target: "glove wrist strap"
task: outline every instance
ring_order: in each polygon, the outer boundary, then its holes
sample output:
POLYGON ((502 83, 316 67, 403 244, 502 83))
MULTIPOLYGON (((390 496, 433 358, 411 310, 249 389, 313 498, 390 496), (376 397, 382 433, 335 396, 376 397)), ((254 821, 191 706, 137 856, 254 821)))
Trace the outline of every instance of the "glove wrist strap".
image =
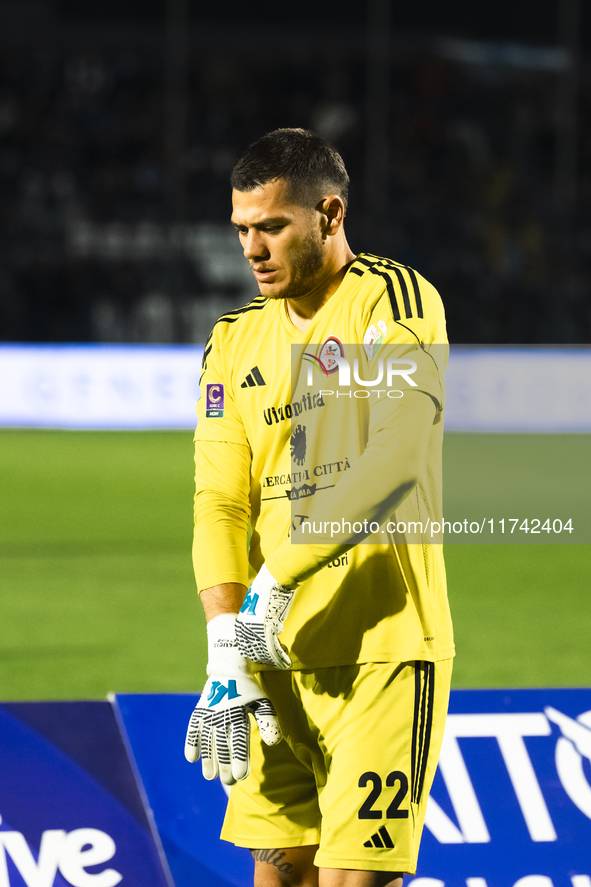
POLYGON ((222 614, 210 620, 207 625, 208 647, 208 656, 207 675, 232 676, 239 673, 249 674, 248 664, 244 657, 239 652, 235 637, 235 625, 237 614, 222 614))

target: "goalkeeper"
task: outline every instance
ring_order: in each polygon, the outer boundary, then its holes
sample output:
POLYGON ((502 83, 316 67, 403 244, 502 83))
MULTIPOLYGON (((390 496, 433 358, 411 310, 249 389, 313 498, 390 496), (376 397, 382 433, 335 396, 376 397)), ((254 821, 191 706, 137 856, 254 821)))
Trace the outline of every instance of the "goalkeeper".
POLYGON ((403 873, 415 873, 427 801, 443 735, 454 649, 440 540, 422 534, 430 521, 441 522, 441 467, 446 339, 444 312, 437 291, 412 269, 387 259, 351 252, 343 231, 349 180, 341 157, 319 137, 298 129, 271 132, 249 148, 233 169, 233 223, 261 293, 251 303, 219 318, 205 347, 195 446, 196 472, 194 567, 208 626, 208 680, 189 724, 185 753, 190 762, 201 758, 204 776, 233 786, 221 837, 253 851, 256 887, 373 887, 400 886, 403 873), (333 520, 347 528, 339 536, 323 533, 333 520))

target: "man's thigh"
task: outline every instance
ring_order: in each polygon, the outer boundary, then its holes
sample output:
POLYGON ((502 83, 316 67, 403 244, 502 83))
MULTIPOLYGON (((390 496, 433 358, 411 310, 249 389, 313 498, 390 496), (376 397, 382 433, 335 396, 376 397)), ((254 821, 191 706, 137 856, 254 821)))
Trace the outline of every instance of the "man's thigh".
MULTIPOLYGON (((222 839, 250 849, 272 850, 315 845, 319 844, 321 819, 316 782, 310 760, 303 762, 296 757, 288 743, 284 741, 273 747, 266 746, 261 740, 259 731, 251 718, 252 728, 250 747, 250 772, 248 777, 232 786, 226 814, 221 834, 222 839)), ((285 691, 289 690, 288 681, 285 691)))
POLYGON ((436 767, 448 703, 451 661, 440 663, 367 664, 299 672, 264 672, 262 680, 276 707, 290 746, 282 742, 275 750, 262 748, 255 736, 253 774, 238 790, 232 815, 234 837, 222 836, 248 847, 289 847, 320 843, 315 862, 319 868, 414 873, 429 791, 436 767), (250 836, 241 833, 248 818, 259 824, 248 826, 250 836), (248 812, 256 808, 255 820, 248 812))

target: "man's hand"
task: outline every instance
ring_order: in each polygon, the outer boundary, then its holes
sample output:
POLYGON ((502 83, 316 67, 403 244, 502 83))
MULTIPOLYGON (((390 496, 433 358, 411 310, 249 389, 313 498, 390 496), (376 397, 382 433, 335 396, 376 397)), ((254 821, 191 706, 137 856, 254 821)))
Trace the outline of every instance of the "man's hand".
POLYGON ((287 617, 296 590, 280 585, 263 565, 248 591, 236 622, 236 638, 240 652, 245 657, 255 662, 270 665, 285 669, 290 668, 291 660, 276 637, 284 630, 283 620, 287 617))
POLYGON ((234 630, 236 614, 223 614, 210 621, 207 626, 209 655, 207 671, 209 677, 189 723, 185 746, 185 756, 189 762, 196 762, 201 756, 203 776, 210 781, 219 775, 223 783, 231 785, 248 775, 250 767, 250 727, 249 712, 255 716, 263 740, 269 745, 275 745, 283 738, 273 705, 263 691, 255 677, 248 672, 248 664, 238 651, 234 630))

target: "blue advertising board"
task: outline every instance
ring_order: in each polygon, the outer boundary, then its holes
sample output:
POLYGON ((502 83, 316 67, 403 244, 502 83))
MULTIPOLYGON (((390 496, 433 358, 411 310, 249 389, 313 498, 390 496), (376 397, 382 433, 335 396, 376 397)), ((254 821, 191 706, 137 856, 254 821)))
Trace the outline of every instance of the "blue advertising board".
MULTIPOLYGON (((528 881, 529 887, 591 887, 591 689, 550 690, 453 691, 444 742, 432 791, 419 862, 418 877, 434 879, 447 887, 484 887, 483 879, 489 886, 509 887, 535 875, 539 882, 528 881)), ((416 882, 413 887, 430 887, 416 882)))
POLYGON ((0 705, 0 887, 112 887, 121 882, 129 887, 173 887, 165 862, 161 855, 111 705, 107 702, 50 702, 44 703, 4 703, 0 705))
POLYGON ((220 840, 219 835, 227 803, 227 795, 219 779, 209 782, 202 777, 201 763, 189 764, 183 754, 186 729, 198 696, 189 694, 167 695, 133 695, 117 694, 116 705, 152 811, 176 887, 252 887, 254 865, 250 853, 220 840))
MULTIPOLYGON (((546 690, 453 691, 440 762, 431 794, 416 878, 405 880, 406 887, 551 887, 591 887, 591 689, 546 690)), ((203 781, 200 765, 188 765, 181 756, 186 725, 197 696, 118 696, 117 700, 177 887, 199 885, 252 887, 252 864, 249 853, 217 840, 227 800, 221 783, 203 781)))
MULTIPOLYGON (((118 884, 141 887, 252 887, 253 862, 249 853, 218 839, 228 797, 220 781, 204 781, 200 764, 188 765, 183 756, 184 732, 197 697, 191 694, 117 695, 112 706, 111 702, 0 703, 0 887, 113 887, 118 884)), ((428 808, 417 874, 405 880, 405 887, 591 887, 591 689, 452 691, 445 737, 428 808)))

